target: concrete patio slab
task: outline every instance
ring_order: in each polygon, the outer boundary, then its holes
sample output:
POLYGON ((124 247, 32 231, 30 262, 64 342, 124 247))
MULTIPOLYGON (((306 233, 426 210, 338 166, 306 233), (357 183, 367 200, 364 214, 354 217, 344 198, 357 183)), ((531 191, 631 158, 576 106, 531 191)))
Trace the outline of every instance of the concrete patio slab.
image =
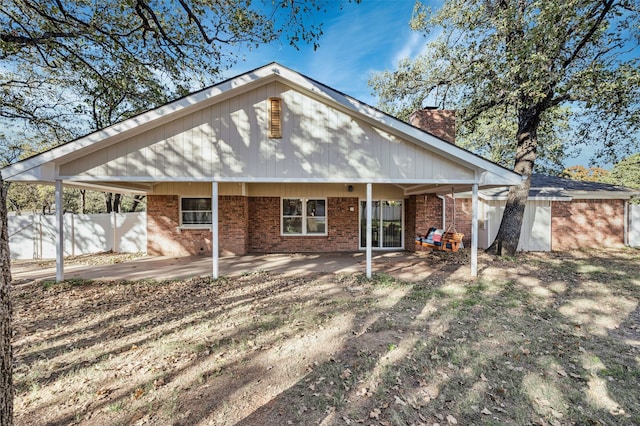
MULTIPOLYGON (((365 252, 347 253, 295 254, 252 254, 240 256, 220 257, 219 270, 221 276, 234 276, 259 271, 263 271, 298 276, 311 273, 365 273, 365 252)), ((146 256, 119 263, 99 265, 65 265, 65 279, 136 280, 152 279, 157 280, 181 279, 199 276, 210 276, 212 272, 212 258, 199 256, 176 257, 146 256)), ((428 275, 432 268, 427 262, 429 254, 425 253, 399 252, 373 253, 373 271, 389 273, 399 278, 412 281, 428 275)), ((23 264, 19 263, 12 264, 12 277, 15 282, 38 280, 55 280, 55 267, 43 268, 32 262, 23 264)))

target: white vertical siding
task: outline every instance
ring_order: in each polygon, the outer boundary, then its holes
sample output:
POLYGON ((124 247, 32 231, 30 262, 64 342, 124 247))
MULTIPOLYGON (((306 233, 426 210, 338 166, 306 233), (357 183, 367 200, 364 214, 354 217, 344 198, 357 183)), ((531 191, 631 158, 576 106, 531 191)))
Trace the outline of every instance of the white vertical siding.
POLYGON ((344 178, 351 179, 474 179, 474 172, 425 148, 397 138, 326 104, 279 83, 271 83, 196 111, 126 140, 102 149, 77 160, 61 165, 60 172, 61 176, 81 176, 102 177, 113 176, 150 178, 229 177, 268 179, 344 178), (267 124, 267 99, 274 95, 283 99, 283 138, 269 139, 267 124))
POLYGON ((520 240, 518 246, 518 250, 527 251, 551 251, 551 205, 550 201, 531 200, 526 203, 520 240))
MULTIPOLYGON (((518 250, 523 251, 551 251, 551 205, 550 201, 540 200, 529 200, 525 208, 518 250)), ((499 229, 505 207, 506 201, 490 201, 485 202, 486 226, 487 239, 479 243, 479 248, 486 248, 494 241, 499 229)))
POLYGON ((630 204, 629 215, 629 238, 628 242, 631 247, 640 247, 640 204, 630 204))

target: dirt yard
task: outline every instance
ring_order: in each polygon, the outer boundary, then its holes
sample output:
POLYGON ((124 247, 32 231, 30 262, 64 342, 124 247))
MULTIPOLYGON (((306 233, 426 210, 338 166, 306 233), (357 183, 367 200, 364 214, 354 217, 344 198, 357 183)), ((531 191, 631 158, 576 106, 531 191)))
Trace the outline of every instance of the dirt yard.
POLYGON ((399 265, 389 262, 371 281, 360 275, 315 274, 296 278, 262 272, 213 281, 209 278, 159 282, 17 282, 14 286, 15 425, 299 425, 441 425, 495 424, 578 425, 640 424, 640 250, 627 249, 614 251, 578 251, 567 253, 523 254, 515 258, 498 259, 480 254, 480 278, 469 279, 467 254, 422 254, 421 261, 400 269, 415 268, 420 280, 402 281, 393 276, 399 265))

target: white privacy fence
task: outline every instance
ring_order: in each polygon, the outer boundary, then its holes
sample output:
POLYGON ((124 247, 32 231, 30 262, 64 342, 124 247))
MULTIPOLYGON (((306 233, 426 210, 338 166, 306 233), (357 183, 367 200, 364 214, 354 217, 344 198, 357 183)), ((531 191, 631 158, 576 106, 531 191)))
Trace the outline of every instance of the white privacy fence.
POLYGON ((640 247, 640 204, 631 204, 629 213, 630 217, 629 239, 628 244, 633 247, 640 247))
MULTIPOLYGON (((102 252, 111 250, 115 252, 146 252, 147 239, 146 218, 146 212, 135 213, 93 214, 88 215, 70 214, 64 214, 64 255, 69 256, 102 252)), ((55 258, 56 225, 55 216, 51 215, 8 216, 8 225, 10 250, 12 259, 28 259, 55 258)))

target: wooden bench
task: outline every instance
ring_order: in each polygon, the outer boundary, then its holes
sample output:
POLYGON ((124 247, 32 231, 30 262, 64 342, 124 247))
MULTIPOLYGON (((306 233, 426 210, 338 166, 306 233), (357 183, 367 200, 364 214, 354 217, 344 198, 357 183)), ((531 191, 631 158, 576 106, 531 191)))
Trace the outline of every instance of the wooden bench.
POLYGON ((423 247, 431 248, 435 250, 447 251, 456 252, 459 250, 464 234, 455 232, 445 232, 442 237, 442 244, 438 245, 425 242, 421 240, 416 239, 416 245, 423 247))

